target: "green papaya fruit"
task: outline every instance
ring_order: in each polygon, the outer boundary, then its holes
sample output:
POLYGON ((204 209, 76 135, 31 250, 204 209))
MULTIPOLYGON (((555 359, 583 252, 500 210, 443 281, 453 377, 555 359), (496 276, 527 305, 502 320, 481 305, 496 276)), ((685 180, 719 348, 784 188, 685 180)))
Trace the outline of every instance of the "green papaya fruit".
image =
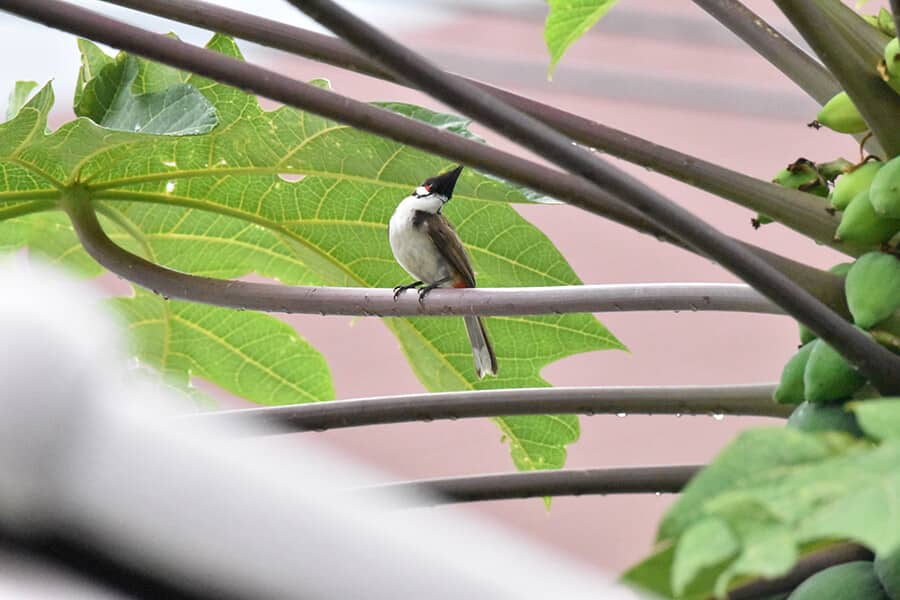
MULTIPOLYGON (((805 345, 817 337, 814 333, 801 323, 798 323, 800 341, 801 345, 805 345)), ((838 263, 827 270, 832 273, 842 276, 846 276, 853 264, 854 263, 848 262, 843 263, 838 263)))
POLYGON ((846 92, 842 91, 831 98, 821 109, 813 123, 819 124, 841 133, 860 133, 868 130, 868 126, 846 92))
POLYGON ((862 163, 849 172, 838 178, 829 196, 831 205, 838 210, 845 210, 854 197, 869 188, 883 163, 873 160, 862 163))
POLYGON ((773 394, 773 398, 776 402, 784 404, 798 404, 804 401, 804 386, 803 382, 806 365, 812 348, 812 344, 807 344, 802 347, 788 360, 783 369, 779 384, 773 394))
POLYGON ((839 263, 829 268, 828 271, 834 274, 842 276, 846 276, 848 274, 854 263, 852 262, 842 262, 844 263, 839 263))
POLYGON ((885 163, 882 169, 878 170, 872 180, 869 189, 869 199, 876 213, 894 219, 900 219, 900 157, 896 157, 885 163))
POLYGON ((879 554, 874 561, 874 571, 881 585, 889 597, 893 600, 900 600, 900 547, 896 550, 887 554, 879 554))
POLYGON ((900 259, 889 254, 878 252, 870 252, 857 259, 847 275, 845 285, 845 291, 849 309, 856 325, 864 329, 868 329, 891 316, 900 306, 900 259))
POLYGON ((857 370, 847 363, 839 353, 821 339, 810 342, 811 350, 804 369, 803 384, 804 400, 811 402, 829 403, 847 399, 865 383, 866 379, 857 370))
POLYGON ((815 574, 808 578, 789 595, 788 600, 891 600, 881 585, 875 573, 873 563, 869 561, 854 561, 830 567, 815 574))
POLYGON ((787 426, 802 431, 813 433, 828 431, 835 431, 847 433, 855 437, 863 437, 864 433, 859 426, 854 414, 844 409, 843 405, 837 404, 820 404, 805 402, 797 406, 797 407, 788 419, 787 426))
POLYGON ((897 37, 893 37, 884 48, 884 56, 885 64, 889 75, 893 77, 900 77, 900 50, 900 42, 897 37))
POLYGON ((804 158, 799 158, 773 177, 772 182, 785 187, 811 193, 823 197, 827 196, 828 192, 827 181, 818 169, 814 162, 804 158))
POLYGON ((878 70, 884 80, 896 91, 900 94, 900 43, 896 36, 885 46, 884 53, 884 61, 878 65, 878 70))
POLYGON ((882 7, 879 11, 877 15, 867 15, 863 16, 863 19, 878 30, 888 36, 892 37, 897 35, 896 29, 891 12, 882 7))
POLYGON ((806 345, 817 337, 810 329, 801 323, 798 323, 799 335, 801 347, 806 345))
POLYGON ((891 219, 877 214, 870 203, 868 190, 855 196, 845 210, 836 232, 835 239, 872 245, 884 243, 891 239, 896 232, 900 230, 900 219, 891 219))
POLYGON ((754 229, 758 229, 762 226, 774 222, 774 220, 770 217, 761 213, 758 213, 755 218, 751 219, 751 223, 754 229))
POLYGON ((833 181, 839 176, 852 171, 857 165, 843 158, 838 158, 831 161, 817 163, 818 172, 828 181, 833 181))
MULTIPOLYGON (((804 158, 798 159, 780 171, 773 177, 772 182, 785 187, 806 192, 825 198, 829 192, 827 180, 819 171, 817 166, 814 162, 804 158)), ((773 222, 771 217, 759 212, 751 222, 754 229, 773 222)), ((828 163, 830 170, 839 169, 840 165, 834 160, 834 164, 828 163)))

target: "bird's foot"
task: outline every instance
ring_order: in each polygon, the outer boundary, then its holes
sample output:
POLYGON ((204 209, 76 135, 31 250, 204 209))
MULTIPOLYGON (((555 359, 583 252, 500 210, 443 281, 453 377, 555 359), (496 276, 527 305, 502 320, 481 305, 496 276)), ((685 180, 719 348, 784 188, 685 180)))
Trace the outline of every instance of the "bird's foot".
POLYGON ((412 283, 405 285, 397 286, 393 288, 394 294, 393 293, 394 302, 398 300, 400 294, 406 290, 418 288, 419 286, 423 285, 423 281, 416 281, 412 283))
POLYGON ((433 290, 437 288, 442 286, 452 280, 450 276, 427 285, 418 291, 419 301, 420 304, 423 303, 425 296, 433 290))

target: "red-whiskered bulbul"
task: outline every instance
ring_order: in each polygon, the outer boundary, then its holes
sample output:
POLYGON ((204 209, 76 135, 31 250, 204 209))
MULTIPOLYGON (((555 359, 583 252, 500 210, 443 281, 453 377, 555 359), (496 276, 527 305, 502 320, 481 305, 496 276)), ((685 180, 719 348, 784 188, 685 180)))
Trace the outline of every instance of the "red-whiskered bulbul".
MULTIPOLYGON (((450 223, 441 213, 442 208, 451 198, 457 180, 464 167, 460 166, 453 170, 426 180, 398 205, 389 222, 389 241, 396 260, 416 281, 411 284, 394 287, 395 300, 406 289, 419 288, 419 301, 434 288, 441 287, 470 288, 476 285, 474 274, 469 257, 458 235, 450 223)), ((477 316, 464 316, 465 324, 472 348, 476 372, 479 378, 497 373, 497 361, 482 319, 477 316)))

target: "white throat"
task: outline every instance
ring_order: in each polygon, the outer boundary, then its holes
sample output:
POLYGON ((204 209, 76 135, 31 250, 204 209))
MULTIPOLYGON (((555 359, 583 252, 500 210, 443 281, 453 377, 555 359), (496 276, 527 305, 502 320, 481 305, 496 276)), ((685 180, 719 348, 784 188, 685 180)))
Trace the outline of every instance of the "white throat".
POLYGON ((420 186, 415 193, 404 199, 397 207, 395 214, 412 213, 416 211, 422 211, 430 213, 438 213, 447 200, 445 197, 438 194, 429 194, 425 188, 420 186))

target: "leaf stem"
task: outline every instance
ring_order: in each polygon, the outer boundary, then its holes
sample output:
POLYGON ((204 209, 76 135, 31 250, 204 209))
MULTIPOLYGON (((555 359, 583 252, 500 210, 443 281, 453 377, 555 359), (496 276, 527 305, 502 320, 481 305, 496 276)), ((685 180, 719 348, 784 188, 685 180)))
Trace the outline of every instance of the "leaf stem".
POLYGON ((75 189, 65 195, 63 205, 85 250, 102 266, 126 279, 166 297, 226 307, 273 312, 390 317, 432 315, 447 316, 473 314, 503 316, 560 313, 646 310, 703 311, 713 310, 781 314, 780 309, 747 286, 730 284, 674 284, 608 285, 450 290, 436 289, 421 303, 414 293, 403 294, 395 302, 392 289, 292 286, 227 280, 191 275, 167 269, 133 254, 112 242, 103 230, 91 205, 88 191, 75 189))
POLYGON ((5 220, 40 212, 48 211, 58 207, 58 193, 54 193, 56 197, 54 199, 40 200, 36 200, 26 203, 18 204, 11 206, 4 206, 0 203, 0 223, 5 220))
MULTIPOLYGON (((656 192, 636 183, 634 179, 605 162, 572 146, 570 141, 554 130, 513 108, 487 93, 447 75, 420 56, 349 13, 330 0, 289 0, 292 4, 359 48, 363 47, 381 64, 408 80, 415 81, 433 97, 469 115, 508 138, 540 154, 552 162, 607 190, 614 196, 630 204, 674 237, 712 258, 778 304, 838 351, 883 393, 900 393, 900 359, 879 345, 768 264, 708 224, 656 192)), ((582 209, 592 210, 590 203, 581 203, 582 209)))
POLYGON ((61 192, 57 190, 38 189, 40 190, 17 190, 0 192, 0 209, 5 204, 10 202, 35 201, 57 201, 61 192))
POLYGON ((377 485, 345 492, 358 498, 369 499, 404 497, 406 507, 426 506, 479 501, 595 494, 623 494, 678 493, 700 469, 703 465, 679 465, 673 466, 632 467, 596 469, 574 469, 555 471, 536 471, 520 473, 506 473, 433 479, 377 485))
POLYGON ((772 399, 775 384, 753 385, 654 387, 568 387, 489 390, 390 396, 282 406, 276 406, 200 413, 183 418, 200 425, 237 425, 249 428, 260 435, 301 431, 316 431, 381 424, 499 416, 556 414, 681 415, 719 415, 788 417, 795 407, 775 403, 772 399))
MULTIPOLYGON (((826 211, 822 202, 808 194, 760 180, 556 108, 471 79, 455 76, 498 97, 580 143, 653 170, 774 218, 786 226, 845 253, 858 255, 872 249, 834 240, 834 235, 839 219, 826 211)), ((109 3, 141 10, 145 12, 226 33, 263 45, 404 85, 411 85, 399 80, 367 56, 339 39, 198 0, 104 0, 109 3)), ((779 55, 784 50, 789 76, 800 66, 810 64, 820 75, 807 75, 816 89, 821 90, 826 102, 840 87, 819 64, 763 23, 756 29, 752 26, 747 28, 759 38, 770 32, 783 41, 773 43, 772 51, 779 55)))

